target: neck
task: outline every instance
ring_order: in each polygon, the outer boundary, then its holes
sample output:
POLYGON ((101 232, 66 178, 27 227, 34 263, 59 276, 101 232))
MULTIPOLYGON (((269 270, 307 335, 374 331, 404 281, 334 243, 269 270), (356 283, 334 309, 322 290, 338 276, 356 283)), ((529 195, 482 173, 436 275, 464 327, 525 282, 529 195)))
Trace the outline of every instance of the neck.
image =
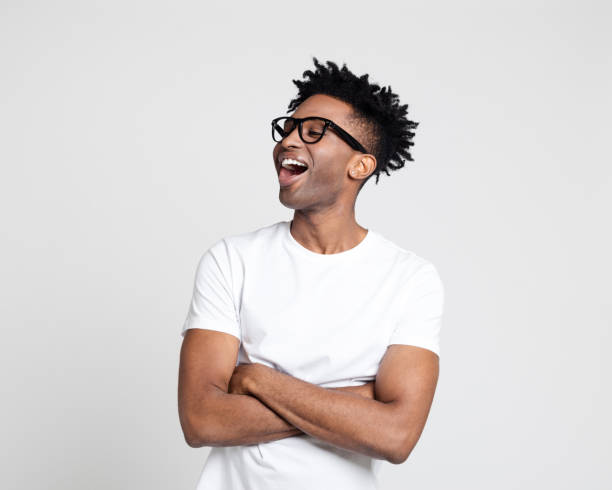
POLYGON ((347 214, 321 213, 314 215, 295 211, 290 231, 295 240, 315 253, 328 254, 339 253, 357 246, 367 235, 368 230, 357 223, 353 212, 347 214))

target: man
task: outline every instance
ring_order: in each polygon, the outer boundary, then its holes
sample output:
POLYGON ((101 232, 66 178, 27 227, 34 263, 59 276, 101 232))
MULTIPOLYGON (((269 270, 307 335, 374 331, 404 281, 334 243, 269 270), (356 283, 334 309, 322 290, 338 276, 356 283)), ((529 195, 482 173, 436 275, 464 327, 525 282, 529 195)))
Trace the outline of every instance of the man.
POLYGON ((354 207, 359 190, 371 176, 403 167, 417 123, 405 118, 407 105, 399 106, 397 95, 368 81, 329 61, 326 68, 314 58, 316 72, 304 71, 305 81, 294 81, 300 92, 289 106, 292 116, 273 120, 273 158, 280 185, 280 202, 294 211, 293 219, 218 240, 203 254, 197 268, 192 301, 182 332, 178 394, 180 423, 187 443, 192 447, 213 446, 199 480, 198 490, 329 489, 374 489, 380 462, 404 463, 420 437, 432 403, 439 372, 439 338, 444 298, 443 286, 434 264, 355 222, 354 207))

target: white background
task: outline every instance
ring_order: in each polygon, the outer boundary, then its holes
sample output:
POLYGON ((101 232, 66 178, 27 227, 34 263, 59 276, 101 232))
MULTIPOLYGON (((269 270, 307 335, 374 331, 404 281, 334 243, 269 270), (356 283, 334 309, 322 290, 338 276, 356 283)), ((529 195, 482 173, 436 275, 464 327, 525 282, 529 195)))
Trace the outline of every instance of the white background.
POLYGON ((198 258, 216 239, 292 218, 292 211, 279 204, 269 120, 283 114, 297 90, 291 81, 314 67, 311 56, 340 63, 396 91, 418 125, 412 161, 396 173, 369 181, 357 201, 357 221, 435 263, 444 282, 447 301, 442 336, 440 380, 427 425, 409 461, 383 467, 381 489, 606 489, 612 486, 609 464, 611 455, 611 231, 611 9, 608 2, 339 2, 229 2, 224 5, 174 1, 36 2, 0 1, 0 294, 0 378, 2 393, 0 488, 7 489, 194 489, 209 448, 192 449, 184 442, 178 418, 177 390, 180 332, 188 307, 198 258))

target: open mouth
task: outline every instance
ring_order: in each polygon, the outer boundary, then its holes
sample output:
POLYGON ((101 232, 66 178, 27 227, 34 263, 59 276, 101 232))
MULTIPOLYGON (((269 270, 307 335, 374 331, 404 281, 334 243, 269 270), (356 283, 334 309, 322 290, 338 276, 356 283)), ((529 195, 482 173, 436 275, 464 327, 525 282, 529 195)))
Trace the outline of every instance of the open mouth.
POLYGON ((283 166, 281 166, 281 171, 283 170, 287 170, 292 175, 300 174, 306 171, 307 167, 306 166, 302 166, 295 164, 286 164, 283 166))
POLYGON ((285 187, 291 184, 299 179, 303 174, 307 172, 308 167, 300 162, 292 163, 286 160, 284 160, 281 165, 279 173, 279 182, 281 187, 285 187))

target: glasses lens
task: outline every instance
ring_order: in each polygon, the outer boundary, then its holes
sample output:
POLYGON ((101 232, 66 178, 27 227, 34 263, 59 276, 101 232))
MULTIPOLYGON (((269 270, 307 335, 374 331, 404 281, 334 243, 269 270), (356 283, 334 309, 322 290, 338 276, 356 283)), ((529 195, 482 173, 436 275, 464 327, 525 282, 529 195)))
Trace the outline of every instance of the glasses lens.
POLYGON ((278 142, 279 142, 291 132, 295 125, 293 121, 287 117, 285 117, 278 120, 273 126, 273 139, 278 142))
POLYGON ((310 119, 303 122, 302 131, 302 135, 305 142, 312 143, 316 142, 322 137, 325 127, 325 121, 318 119, 310 119))

